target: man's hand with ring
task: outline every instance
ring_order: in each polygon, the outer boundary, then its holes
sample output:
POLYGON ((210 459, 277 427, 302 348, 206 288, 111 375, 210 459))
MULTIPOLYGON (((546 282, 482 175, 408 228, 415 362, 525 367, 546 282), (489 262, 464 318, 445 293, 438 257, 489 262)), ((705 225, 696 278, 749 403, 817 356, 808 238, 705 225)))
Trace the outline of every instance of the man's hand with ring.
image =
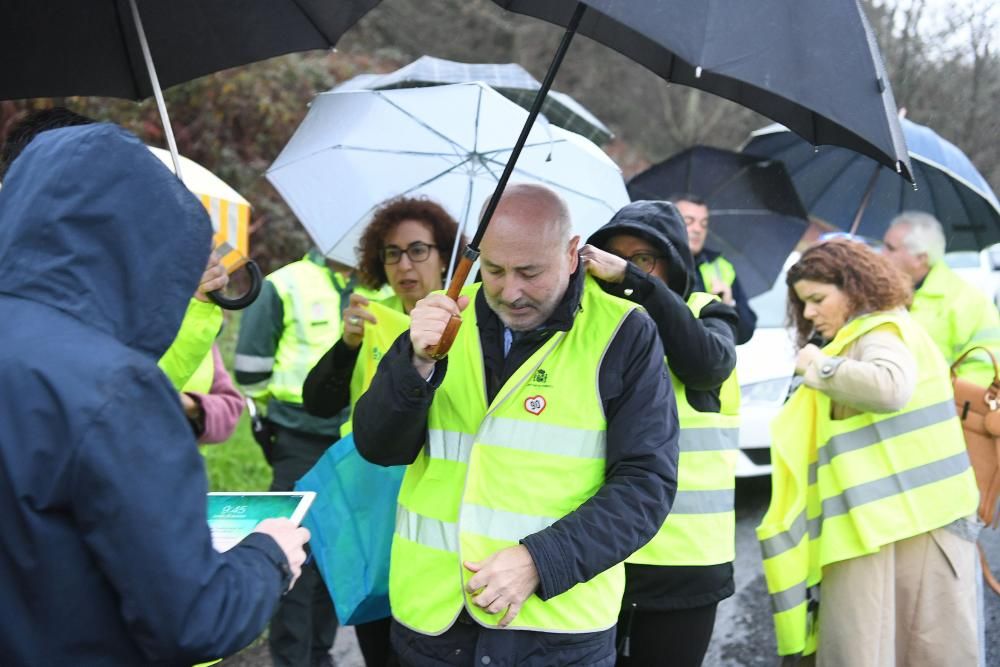
POLYGON ((477 563, 465 561, 463 567, 475 573, 465 586, 475 604, 491 614, 496 614, 507 611, 499 622, 499 627, 506 627, 515 619, 525 601, 536 590, 539 583, 539 577, 530 553, 524 545, 517 545, 497 552, 482 561, 477 563))
POLYGON ((373 324, 377 324, 377 319, 366 307, 369 302, 367 298, 353 292, 349 298, 349 305, 343 312, 344 328, 342 338, 345 344, 352 350, 357 350, 363 340, 365 320, 373 324))

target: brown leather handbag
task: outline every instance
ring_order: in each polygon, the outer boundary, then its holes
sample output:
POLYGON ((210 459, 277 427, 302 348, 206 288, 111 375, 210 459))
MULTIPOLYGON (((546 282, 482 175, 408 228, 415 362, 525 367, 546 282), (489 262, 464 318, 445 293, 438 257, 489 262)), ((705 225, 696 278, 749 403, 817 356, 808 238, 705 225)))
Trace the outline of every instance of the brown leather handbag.
MULTIPOLYGON (((1000 367, 994 354, 984 347, 973 347, 968 350, 951 365, 951 373, 957 411, 961 421, 968 452, 980 493, 979 518, 987 525, 996 530, 1000 519, 997 512, 998 497, 1000 493, 1000 367), (969 354, 980 349, 993 361, 994 379, 991 385, 985 388, 957 377, 956 370, 969 354)), ((1000 594, 1000 584, 992 572, 981 544, 979 548, 985 580, 996 593, 1000 594)))

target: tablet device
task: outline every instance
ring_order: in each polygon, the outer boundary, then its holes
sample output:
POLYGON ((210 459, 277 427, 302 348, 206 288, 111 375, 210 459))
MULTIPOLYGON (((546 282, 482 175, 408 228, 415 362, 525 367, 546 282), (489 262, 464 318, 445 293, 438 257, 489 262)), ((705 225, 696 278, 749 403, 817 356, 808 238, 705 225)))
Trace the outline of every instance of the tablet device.
POLYGON ((214 492, 208 494, 207 517, 214 548, 221 553, 234 546, 254 530, 259 522, 268 518, 288 518, 298 526, 315 497, 315 492, 214 492))

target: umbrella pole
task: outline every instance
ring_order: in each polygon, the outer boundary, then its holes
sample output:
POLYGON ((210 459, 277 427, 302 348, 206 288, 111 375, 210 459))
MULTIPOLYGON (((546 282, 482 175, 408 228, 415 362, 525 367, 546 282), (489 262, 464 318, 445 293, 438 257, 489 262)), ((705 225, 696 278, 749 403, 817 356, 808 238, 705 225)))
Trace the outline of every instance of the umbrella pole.
MULTIPOLYGON (((482 215, 479 226, 471 242, 463 250, 461 259, 453 275, 446 294, 456 302, 473 266, 479 255, 479 245, 508 182, 528 137, 587 7, 584 3, 578 2, 557 50, 533 102, 528 116, 489 202, 482 215)), ((441 359, 448 353, 461 324, 461 318, 453 315, 437 345, 430 347, 425 351, 433 358, 441 359)))
POLYGON ((882 167, 877 162, 867 185, 865 193, 860 203, 854 219, 850 228, 849 233, 855 235, 868 204, 873 194, 875 185, 882 167))
POLYGON ((176 176, 183 181, 179 156, 173 132, 147 41, 135 0, 128 0, 133 17, 140 46, 145 62, 158 109, 163 125, 176 176))

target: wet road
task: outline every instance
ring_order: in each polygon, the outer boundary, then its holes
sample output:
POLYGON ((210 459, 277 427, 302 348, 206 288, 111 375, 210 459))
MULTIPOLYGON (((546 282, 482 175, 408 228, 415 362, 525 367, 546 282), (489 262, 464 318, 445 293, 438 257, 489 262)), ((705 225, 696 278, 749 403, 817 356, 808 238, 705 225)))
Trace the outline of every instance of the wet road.
MULTIPOLYGON (((735 566, 736 592, 734 596, 720 604, 714 635, 704 665, 714 667, 774 667, 776 647, 759 550, 754 531, 766 509, 769 497, 769 478, 740 480, 737 489, 737 560, 735 566)), ((1000 665, 1000 597, 987 590, 985 594, 985 619, 986 665, 1000 665)), ((987 531, 982 540, 994 564, 1000 565, 1000 534, 996 531, 987 531)))
MULTIPOLYGON (((753 531, 765 512, 769 496, 769 478, 740 481, 737 487, 737 559, 735 567, 736 591, 734 596, 720 604, 713 639, 704 663, 706 667, 773 667, 777 664, 775 641, 758 545, 753 531)), ((985 594, 985 621, 986 665, 1000 665, 1000 597, 987 590, 985 594)), ((364 667, 352 629, 346 628, 339 631, 334 650, 335 664, 339 667, 364 667)), ((271 667, 265 647, 256 647, 223 662, 228 667, 271 667)), ((983 541, 991 558, 1000 571, 1000 531, 987 531, 983 541)))

